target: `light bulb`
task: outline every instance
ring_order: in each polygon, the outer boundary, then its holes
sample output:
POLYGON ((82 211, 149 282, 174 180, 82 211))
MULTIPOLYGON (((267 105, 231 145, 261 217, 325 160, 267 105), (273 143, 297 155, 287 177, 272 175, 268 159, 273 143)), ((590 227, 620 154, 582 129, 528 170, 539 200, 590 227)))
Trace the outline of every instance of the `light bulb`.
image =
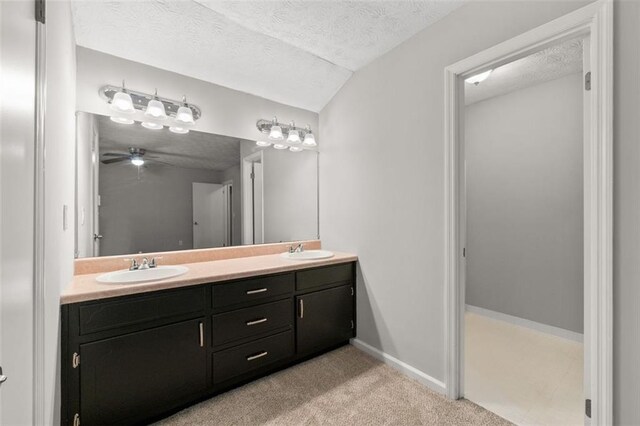
POLYGON ((288 149, 292 152, 299 152, 303 150, 304 149, 298 146, 292 146, 288 149))
POLYGON ((473 84, 477 86, 478 85, 489 77, 493 70, 489 70, 484 72, 470 77, 464 80, 468 83, 473 84))
POLYGON ((144 114, 149 117, 156 119, 163 120, 167 118, 166 113, 164 105, 157 97, 157 88, 155 92, 154 98, 148 102, 146 110, 144 114))
POLYGON ((170 126, 169 129, 171 132, 179 134, 185 134, 189 133, 189 129, 183 128, 185 127, 175 126, 170 126))
POLYGON ((317 144, 315 140, 315 138, 310 128, 310 126, 307 126, 307 133, 306 133, 304 138, 303 145, 308 146, 316 146, 317 144))
POLYGON ((273 148, 280 150, 286 149, 289 147, 286 145, 277 143, 273 145, 273 148))
POLYGON ((142 126, 148 129, 155 130, 159 130, 163 128, 163 125, 153 122, 148 121, 140 123, 142 126))
POLYGON ((128 93, 122 91, 115 93, 111 105, 111 109, 119 112, 124 113, 130 114, 135 112, 132 99, 128 93))
POLYGON ((256 145, 262 147, 267 147, 267 146, 271 145, 271 143, 267 141, 256 141, 256 145))
POLYGON ((292 144, 298 144, 301 142, 299 134, 299 131, 296 129, 294 129, 289 131, 287 141, 288 142, 292 144))
POLYGON ((281 127, 279 126, 277 121, 277 117, 273 117, 272 124, 270 132, 268 138, 272 140, 282 140, 284 139, 281 127))
POLYGON ((274 140, 282 140, 284 139, 281 127, 277 125, 273 126, 272 127, 269 135, 269 139, 274 140))
POLYGON ((145 163, 142 157, 138 155, 135 155, 131 157, 131 163, 136 166, 141 166, 145 163))
POLYGON ((134 122, 134 120, 126 117, 115 116, 111 116, 110 119, 112 121, 119 124, 133 124, 134 122))
POLYGON ((186 96, 183 96, 183 105, 178 108, 175 119, 178 123, 190 125, 188 124, 194 124, 194 119, 192 110, 188 106, 186 102, 186 96))

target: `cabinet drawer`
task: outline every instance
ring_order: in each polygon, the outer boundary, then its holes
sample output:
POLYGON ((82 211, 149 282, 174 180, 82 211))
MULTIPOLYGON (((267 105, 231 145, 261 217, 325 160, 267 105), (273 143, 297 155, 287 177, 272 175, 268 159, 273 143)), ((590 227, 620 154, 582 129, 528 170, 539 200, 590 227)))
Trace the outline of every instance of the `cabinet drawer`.
POLYGON ((236 310, 230 312, 219 314, 213 316, 212 341, 214 347, 234 341, 263 334, 263 333, 288 327, 292 327, 293 317, 293 302, 291 298, 281 301, 259 305, 248 308, 236 310))
POLYGON ((294 343, 292 330, 285 332, 226 350, 214 353, 213 358, 213 376, 214 384, 220 384, 234 377, 244 374, 280 360, 286 359, 292 356, 294 352, 294 343))
POLYGON ((294 291, 294 274, 284 274, 274 276, 252 279, 225 284, 213 285, 213 305, 214 309, 255 302, 259 302, 276 296, 285 295, 294 291))
POLYGON ((351 263, 325 267, 298 272, 297 276, 296 291, 304 290, 337 284, 343 284, 350 283, 353 278, 353 264, 351 263))
POLYGON ((201 311, 205 309, 206 299, 204 285, 183 290, 163 292, 164 293, 127 297, 119 300, 102 302, 85 305, 79 308, 80 334, 85 334, 138 324, 201 311))

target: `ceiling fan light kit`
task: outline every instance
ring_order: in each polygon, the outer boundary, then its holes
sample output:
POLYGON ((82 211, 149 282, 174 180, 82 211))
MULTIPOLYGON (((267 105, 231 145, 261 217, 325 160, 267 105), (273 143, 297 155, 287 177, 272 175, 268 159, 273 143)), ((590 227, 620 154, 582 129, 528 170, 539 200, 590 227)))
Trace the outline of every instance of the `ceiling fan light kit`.
POLYGON ((283 150, 287 149, 292 152, 300 152, 304 150, 317 150, 317 144, 309 124, 304 128, 296 127, 294 120, 288 124, 280 123, 275 115, 272 120, 260 119, 256 122, 256 126, 263 136, 261 139, 256 141, 256 145, 264 148, 270 146, 278 150, 283 150))
POLYGON ((192 104, 187 103, 185 95, 180 101, 158 96, 157 88, 153 94, 130 90, 125 87, 124 80, 121 86, 105 85, 100 88, 99 94, 110 106, 114 112, 109 119, 120 124, 132 124, 136 121, 131 117, 138 111, 143 113, 140 122, 143 127, 152 130, 161 130, 166 126, 175 134, 187 134, 189 130, 201 116, 200 108, 192 104))

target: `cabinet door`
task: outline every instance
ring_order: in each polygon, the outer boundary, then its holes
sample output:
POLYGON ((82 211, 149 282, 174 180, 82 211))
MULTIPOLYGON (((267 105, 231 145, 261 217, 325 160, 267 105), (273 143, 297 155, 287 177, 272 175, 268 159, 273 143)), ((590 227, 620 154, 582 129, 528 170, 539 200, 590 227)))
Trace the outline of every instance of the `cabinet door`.
POLYGON ((207 386, 207 353, 203 328, 204 320, 196 319, 82 345, 80 349, 81 407, 80 417, 83 424, 124 424, 138 422, 188 402, 204 392, 207 386))
POLYGON ((297 327, 296 331, 297 341, 297 355, 305 355, 322 350, 346 341, 353 336, 353 302, 352 287, 348 285, 301 295, 296 297, 297 307, 297 327))

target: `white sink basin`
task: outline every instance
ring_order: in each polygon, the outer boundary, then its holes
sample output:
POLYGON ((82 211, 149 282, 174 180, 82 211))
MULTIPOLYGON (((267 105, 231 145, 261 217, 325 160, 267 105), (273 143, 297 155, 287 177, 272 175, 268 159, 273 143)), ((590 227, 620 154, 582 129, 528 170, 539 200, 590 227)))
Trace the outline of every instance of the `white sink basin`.
POLYGON ((281 257, 292 260, 313 260, 330 258, 334 256, 334 253, 326 250, 304 250, 306 251, 292 253, 286 252, 281 254, 281 257))
POLYGON ((133 270, 124 270, 116 271, 104 274, 97 277, 96 280, 101 283, 124 284, 137 283, 160 280, 175 277, 183 274, 187 272, 188 268, 184 266, 175 265, 171 266, 167 265, 168 266, 158 266, 154 268, 133 270))

